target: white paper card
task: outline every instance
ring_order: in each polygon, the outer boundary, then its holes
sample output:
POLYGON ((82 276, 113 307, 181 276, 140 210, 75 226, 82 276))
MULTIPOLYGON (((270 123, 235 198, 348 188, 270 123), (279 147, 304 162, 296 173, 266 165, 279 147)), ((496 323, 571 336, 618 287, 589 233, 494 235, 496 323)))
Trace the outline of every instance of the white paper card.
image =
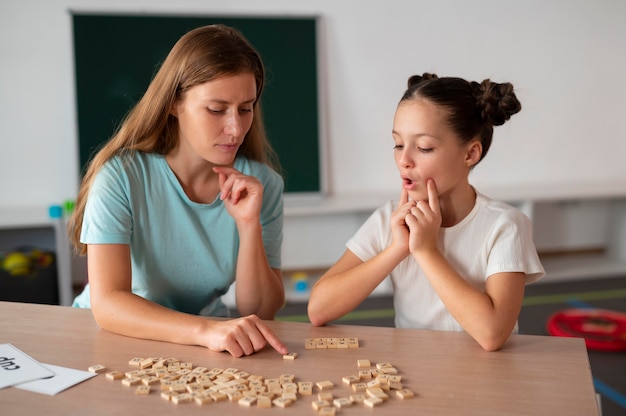
POLYGON ((54 373, 40 363, 11 344, 0 344, 0 389, 17 384, 39 379, 46 377, 54 376, 54 373))
POLYGON ((55 395, 62 391, 96 375, 95 373, 56 366, 48 364, 42 364, 56 374, 52 377, 33 381, 13 386, 16 388, 49 395, 55 395))

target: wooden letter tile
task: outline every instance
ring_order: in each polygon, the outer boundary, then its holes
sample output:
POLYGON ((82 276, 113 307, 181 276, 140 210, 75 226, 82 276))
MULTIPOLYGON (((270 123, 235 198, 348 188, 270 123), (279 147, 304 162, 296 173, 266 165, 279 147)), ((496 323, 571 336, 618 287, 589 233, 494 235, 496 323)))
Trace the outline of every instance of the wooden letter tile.
POLYGON ((124 374, 122 372, 118 371, 111 371, 106 373, 106 378, 112 380, 117 380, 122 379, 124 378, 124 374))
POLYGON ((383 402, 383 400, 375 396, 374 396, 366 398, 363 402, 364 404, 365 405, 369 407, 373 407, 381 405, 383 402))
POLYGON ((98 364, 99 365, 93 365, 88 368, 88 371, 92 373, 101 373, 106 371, 106 367, 102 365, 98 364))
POLYGON ((329 390, 333 389, 334 388, 334 384, 333 382, 329 380, 324 380, 326 381, 321 381, 316 383, 316 385, 320 391, 329 390))
POLYGON ((396 394, 399 398, 404 399, 411 398, 415 396, 413 392, 411 390, 407 389, 401 389, 403 390, 398 390, 397 389, 396 394))

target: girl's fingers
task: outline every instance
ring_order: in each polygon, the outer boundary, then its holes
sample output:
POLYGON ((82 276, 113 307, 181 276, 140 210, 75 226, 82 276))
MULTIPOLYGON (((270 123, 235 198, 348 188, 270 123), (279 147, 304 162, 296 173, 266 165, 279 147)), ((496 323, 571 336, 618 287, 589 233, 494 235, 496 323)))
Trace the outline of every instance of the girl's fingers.
POLYGON ((418 225, 418 221, 416 217, 411 213, 408 213, 405 217, 405 222, 411 231, 412 230, 418 225))
POLYGON ((432 214, 438 214, 440 210, 439 200, 435 185, 434 180, 430 179, 427 182, 428 199, 424 200, 416 201, 415 205, 410 208, 410 212, 418 219, 423 216, 429 216, 432 214))
POLYGON ((408 201, 408 192, 404 187, 401 189, 401 193, 399 201, 399 206, 401 206, 407 203, 408 201))
POLYGON ((440 211, 439 200, 436 188, 436 185, 433 179, 429 179, 427 183, 428 199, 429 204, 430 208, 433 212, 438 212, 440 211))

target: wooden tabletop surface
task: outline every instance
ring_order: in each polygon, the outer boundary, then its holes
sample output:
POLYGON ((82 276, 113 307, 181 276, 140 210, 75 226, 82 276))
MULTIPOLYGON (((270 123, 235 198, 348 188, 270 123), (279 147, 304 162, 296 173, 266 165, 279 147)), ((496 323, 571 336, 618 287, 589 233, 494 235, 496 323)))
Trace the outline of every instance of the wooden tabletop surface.
MULTIPOLYGON (((336 399, 355 393, 341 380, 346 376, 358 374, 357 360, 369 360, 374 367, 376 363, 390 363, 402 377, 402 387, 415 392, 415 398, 401 399, 390 389, 388 401, 373 408, 358 404, 336 410, 338 415, 485 415, 598 415, 588 356, 583 339, 520 335, 514 335, 500 351, 486 352, 465 333, 341 325, 314 327, 306 323, 267 321, 270 326, 292 352, 299 353, 295 361, 286 360, 270 347, 249 357, 234 358, 228 354, 211 352, 204 348, 137 339, 118 335, 99 329, 89 311, 67 307, 7 302, 0 302, 0 343, 10 343, 40 362, 82 370, 94 365, 103 365, 109 370, 130 371, 129 361, 136 357, 164 357, 192 363, 193 367, 236 369, 268 379, 291 373, 296 381, 331 381, 336 385, 331 391, 336 399), (359 338, 359 348, 305 350, 305 338, 351 338, 359 338)), ((311 403, 317 396, 317 387, 311 396, 301 396, 287 408, 273 407, 269 409, 243 406, 229 400, 201 405, 193 402, 175 404, 160 397, 160 387, 156 385, 148 396, 137 396, 133 386, 127 387, 100 374, 54 396, 49 396, 10 387, 0 390, 0 413, 4 415, 110 415, 114 414, 151 415, 164 413, 187 414, 204 414, 208 413, 258 415, 316 415, 311 403)))

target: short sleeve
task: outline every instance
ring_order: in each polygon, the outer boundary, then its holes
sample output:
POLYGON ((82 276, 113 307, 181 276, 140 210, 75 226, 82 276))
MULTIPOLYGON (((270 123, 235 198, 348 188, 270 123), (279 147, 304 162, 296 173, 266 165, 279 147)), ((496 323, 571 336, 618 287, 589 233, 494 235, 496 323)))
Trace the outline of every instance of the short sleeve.
POLYGON ((357 231, 353 237, 346 243, 346 247, 364 262, 375 256, 388 246, 391 238, 390 229, 390 217, 393 210, 393 201, 389 201, 388 203, 374 211, 361 227, 357 231))
POLYGON ((488 260, 486 275, 490 276, 496 273, 514 271, 526 273, 526 283, 532 283, 542 278, 545 274, 533 241, 532 226, 531 220, 518 210, 509 210, 495 225, 490 237, 488 260))
POLYGON ((90 190, 85 209, 81 234, 81 242, 85 244, 130 244, 132 230, 132 217, 128 198, 129 186, 127 177, 118 167, 120 162, 116 159, 112 159, 103 166, 96 176, 90 190))
POLYGON ((268 173, 262 180, 264 186, 263 201, 260 220, 262 228, 264 246, 269 265, 273 268, 278 269, 282 268, 281 250, 283 238, 284 206, 283 196, 284 182, 280 175, 266 166, 268 173))

